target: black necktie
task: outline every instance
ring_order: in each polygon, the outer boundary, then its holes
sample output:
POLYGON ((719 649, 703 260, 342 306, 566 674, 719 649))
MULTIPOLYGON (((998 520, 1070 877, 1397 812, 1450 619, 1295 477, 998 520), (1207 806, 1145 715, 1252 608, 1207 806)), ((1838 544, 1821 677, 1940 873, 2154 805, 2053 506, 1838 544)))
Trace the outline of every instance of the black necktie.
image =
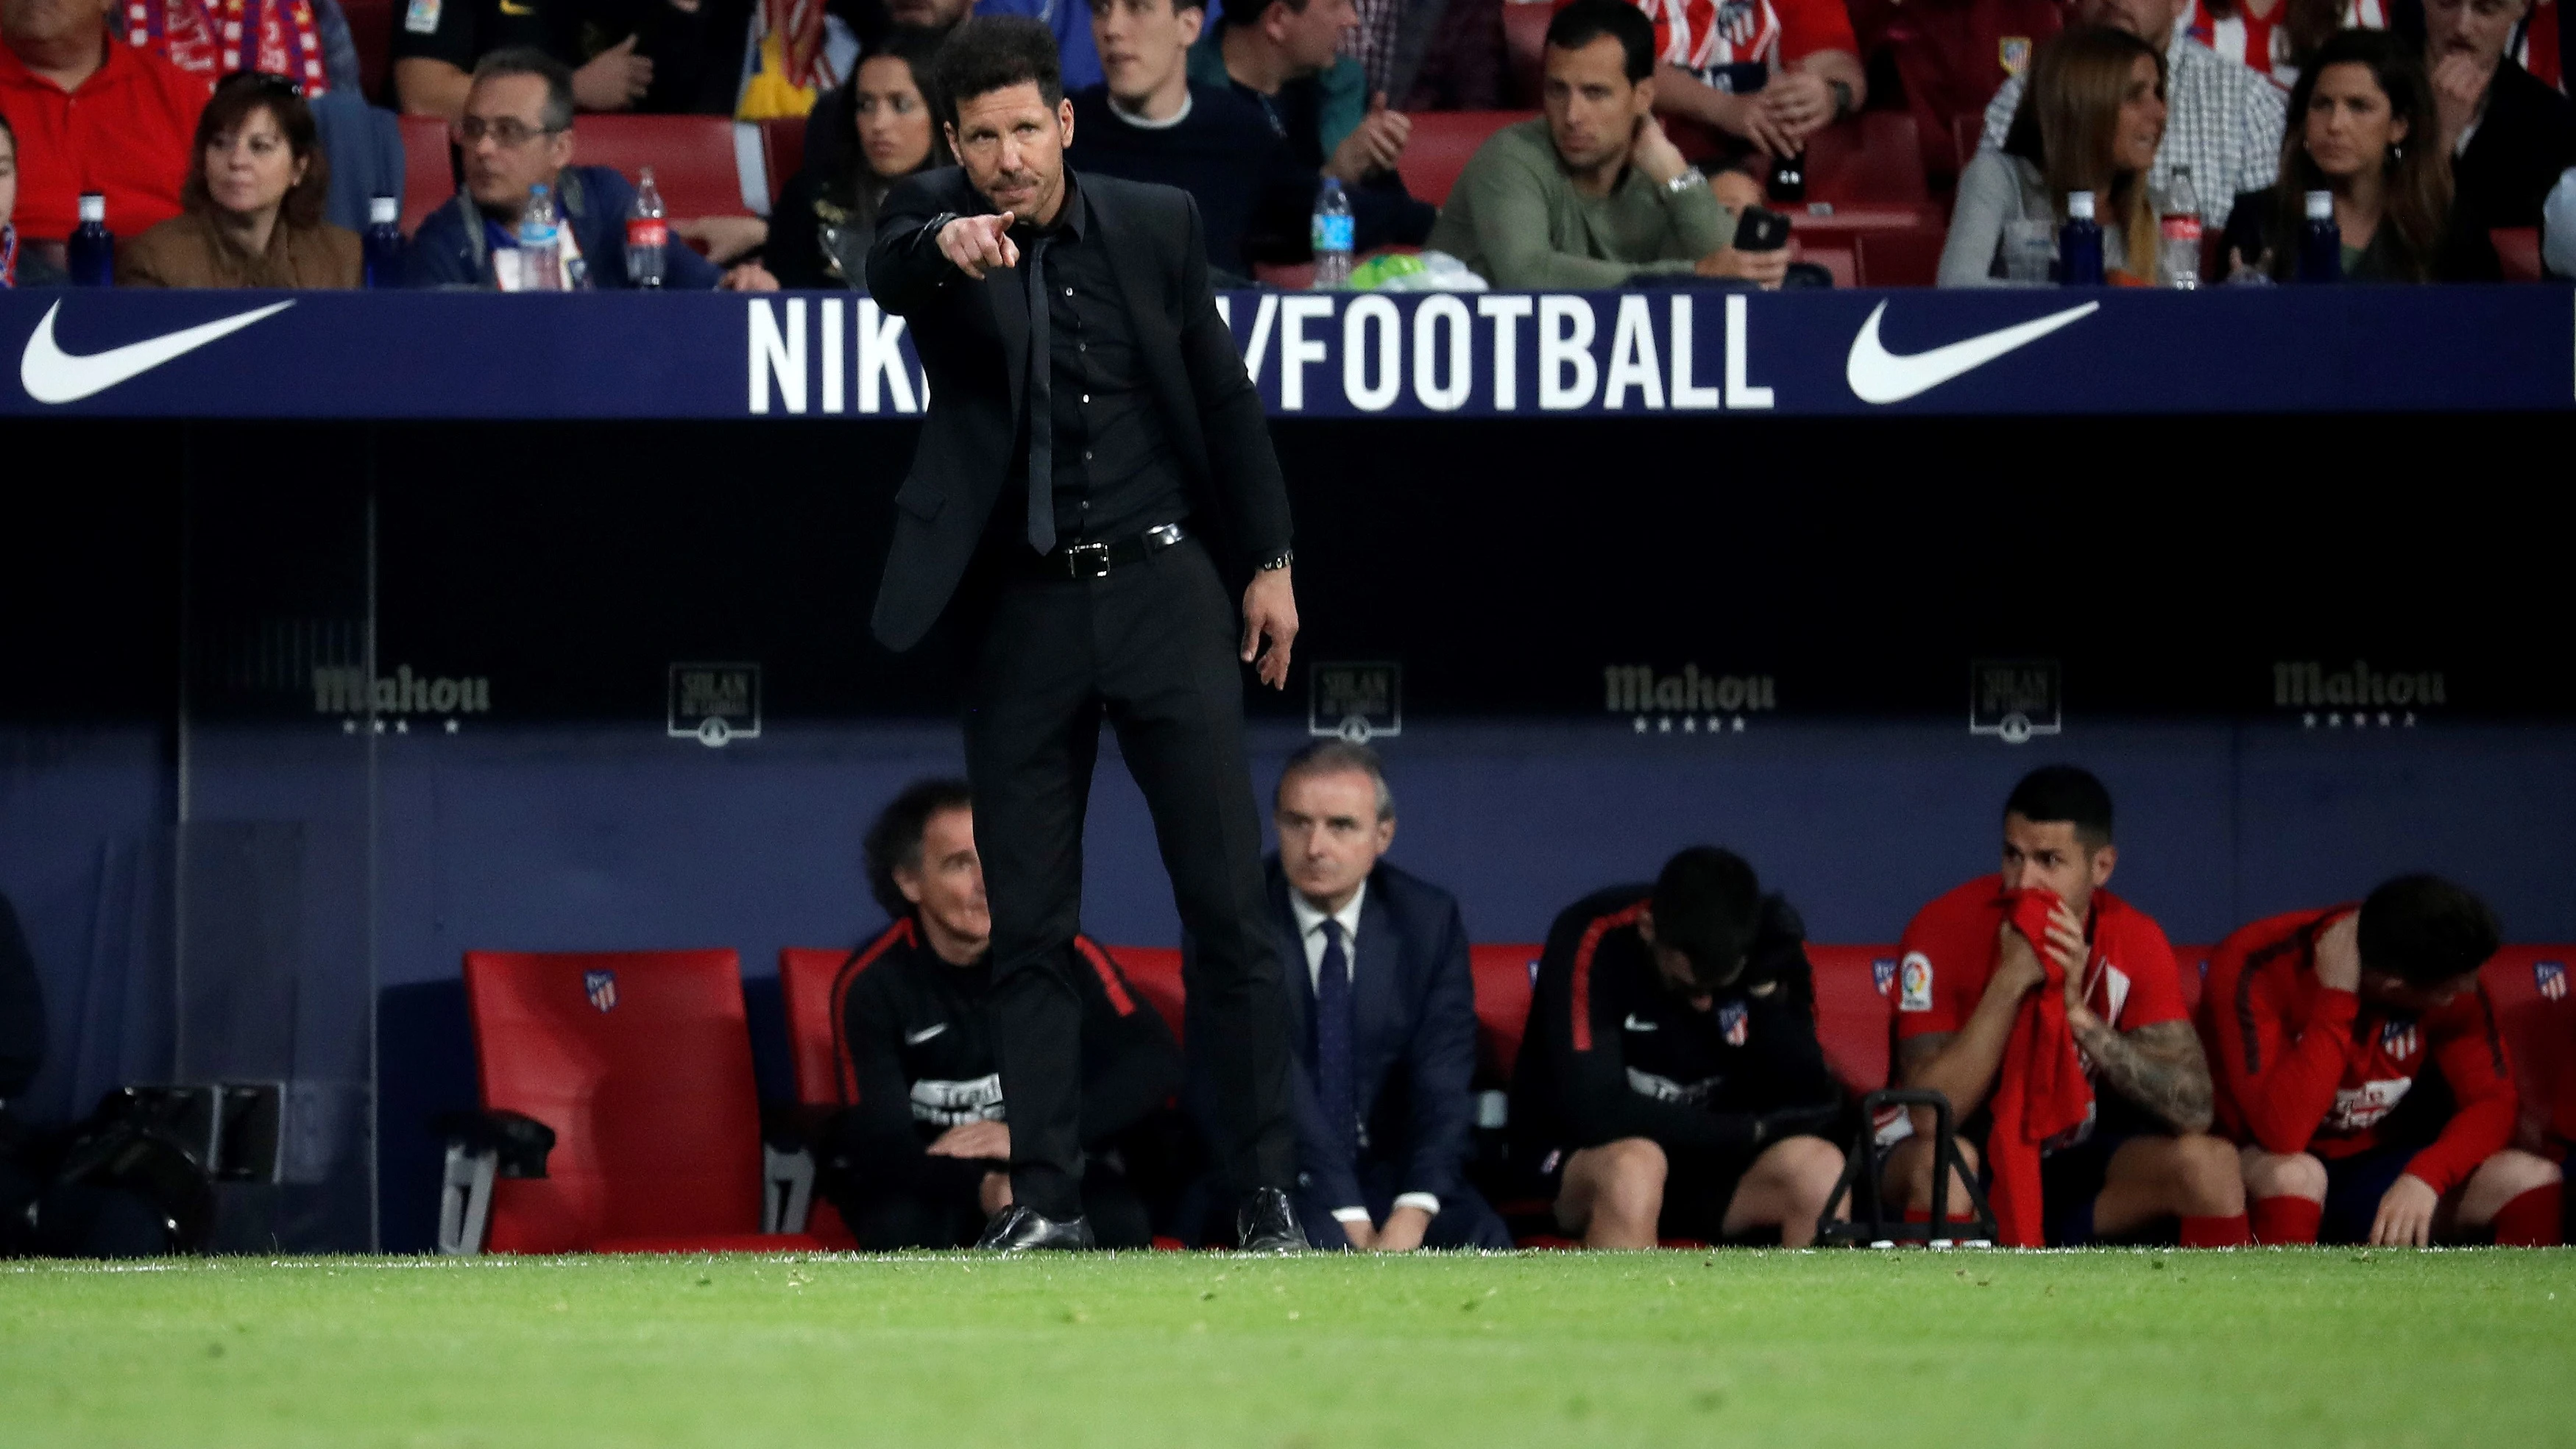
POLYGON ((1320 925, 1326 939, 1316 976, 1314 1034, 1316 1091, 1325 1126, 1337 1151, 1347 1154, 1353 1151, 1357 1128, 1355 1061, 1355 1023, 1350 958, 1344 947, 1342 926, 1329 916, 1320 925))
POLYGON ((1030 546, 1042 556, 1053 551, 1056 541, 1052 488, 1051 320, 1042 261, 1048 238, 1042 233, 1033 235, 1022 256, 1029 317, 1029 381, 1027 389, 1030 444, 1028 467, 1027 536, 1030 546))

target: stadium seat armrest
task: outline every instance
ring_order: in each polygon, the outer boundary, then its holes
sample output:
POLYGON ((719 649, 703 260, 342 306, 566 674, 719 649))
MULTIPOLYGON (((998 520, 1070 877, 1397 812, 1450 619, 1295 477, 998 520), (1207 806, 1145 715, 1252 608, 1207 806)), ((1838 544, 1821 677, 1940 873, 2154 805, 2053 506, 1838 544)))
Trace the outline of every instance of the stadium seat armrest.
POLYGON ((775 1141, 763 1141, 763 1231, 771 1235, 804 1233, 811 1207, 816 1173, 814 1155, 801 1145, 783 1147, 775 1141))
POLYGON ((532 1117, 502 1108, 442 1113, 432 1125, 453 1149, 461 1146, 470 1152, 492 1151, 497 1157, 496 1170, 500 1177, 544 1179, 547 1159, 557 1140, 553 1129, 532 1117))

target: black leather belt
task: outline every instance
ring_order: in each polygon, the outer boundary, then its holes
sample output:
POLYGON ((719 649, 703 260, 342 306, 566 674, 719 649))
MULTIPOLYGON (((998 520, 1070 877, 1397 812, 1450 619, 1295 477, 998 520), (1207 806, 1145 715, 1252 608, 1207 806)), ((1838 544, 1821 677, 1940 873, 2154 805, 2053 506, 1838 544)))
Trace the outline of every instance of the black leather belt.
POLYGON ((1147 530, 1143 534, 1114 542, 1071 543, 1033 559, 1037 571, 1045 577, 1090 580, 1105 578, 1116 568, 1131 567, 1155 553, 1184 541, 1189 535, 1180 523, 1171 523, 1147 530))

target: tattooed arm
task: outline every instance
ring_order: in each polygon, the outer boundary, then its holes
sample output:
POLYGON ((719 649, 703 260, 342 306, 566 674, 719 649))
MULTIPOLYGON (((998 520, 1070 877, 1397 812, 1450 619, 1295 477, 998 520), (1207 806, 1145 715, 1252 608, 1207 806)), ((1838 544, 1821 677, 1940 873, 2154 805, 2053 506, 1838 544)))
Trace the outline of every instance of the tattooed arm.
POLYGON ((2213 1118, 2211 1077, 2197 1034, 2189 1021, 2158 1022, 2122 1035, 2086 1008, 2069 1011, 2069 1025, 2080 1047, 2095 1066, 2097 1083, 2121 1095, 2180 1133, 2206 1132, 2213 1118))

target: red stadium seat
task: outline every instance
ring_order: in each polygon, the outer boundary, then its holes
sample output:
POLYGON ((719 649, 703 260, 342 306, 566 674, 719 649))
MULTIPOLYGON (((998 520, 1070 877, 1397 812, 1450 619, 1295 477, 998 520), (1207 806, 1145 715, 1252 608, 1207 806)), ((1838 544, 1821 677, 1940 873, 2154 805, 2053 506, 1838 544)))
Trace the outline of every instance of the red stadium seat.
POLYGON ((775 117, 759 123, 766 164, 767 183, 773 203, 785 186, 802 168, 807 117, 775 117))
POLYGON ((1545 36, 1556 7, 1544 0, 1506 0, 1502 7, 1506 62, 1505 96, 1516 105, 1535 109, 1542 104, 1543 55, 1545 36))
POLYGON ((427 216, 454 196, 457 186, 448 122, 437 117, 401 116, 398 123, 405 159, 404 195, 401 228, 408 237, 427 216))
POLYGON ((358 57, 363 94, 372 102, 389 98, 387 79, 390 62, 390 49, 395 7, 394 0, 341 0, 341 8, 349 26, 358 57))
POLYGON ((1809 201, 1836 204, 1910 204, 1928 202, 1929 192, 1916 120, 1910 114, 1888 111, 1868 111, 1814 133, 1809 139, 1806 163, 1806 194, 1809 201))
POLYGON ((1424 112, 1413 116, 1410 136, 1399 162, 1398 172, 1411 196, 1437 204, 1444 204, 1468 160, 1498 129, 1528 119, 1534 112, 1520 111, 1424 112))
POLYGON ((1475 1009, 1478 1019, 1478 1067, 1474 1085, 1481 1091, 1508 1088, 1527 1028, 1537 964, 1543 948, 1537 944, 1486 944, 1470 946, 1475 1009))
POLYGON ((2576 944, 2507 945, 2481 970, 2482 982, 2496 1010, 2511 1061, 2522 1110, 2515 1144, 2555 1157, 2576 1138, 2576 970, 2576 944))
POLYGON ((767 213, 770 193, 759 128, 720 116, 593 114, 578 118, 574 131, 576 164, 613 166, 632 183, 646 166, 652 167, 669 215, 676 219, 767 213))
POLYGON ((1130 986, 1147 1000, 1166 1021, 1177 1043, 1183 1039, 1185 995, 1182 980, 1182 952, 1177 948, 1159 948, 1117 946, 1106 948, 1125 974, 1130 986))
POLYGON ((2540 233, 2536 227, 2492 229, 2490 238, 2500 260, 2503 279, 2509 282, 2533 282, 2542 280, 2544 275, 2540 249, 2540 233))
POLYGON ((1919 226, 1859 232, 1854 235, 1857 285, 1864 287, 1924 287, 1936 284, 1940 255, 1946 239, 1946 228, 1919 226))
POLYGON ((479 1245, 495 1252, 795 1250, 822 1246, 806 1233, 762 1233, 766 1166, 738 964, 731 950, 584 954, 468 952, 464 972, 485 1110, 523 1114, 553 1130, 555 1142, 544 1176, 491 1181, 488 1234, 479 1245))
POLYGON ((832 996, 838 973, 851 954, 847 949, 786 947, 779 952, 779 969, 788 1039, 798 1103, 806 1106, 838 1108, 847 1105, 839 1078, 836 1056, 832 996))
POLYGON ((1856 1093, 1875 1091, 1889 1084, 1892 995, 1898 957, 1895 946, 1827 945, 1809 942, 1806 949, 1814 976, 1818 1038, 1835 1076, 1856 1093))

